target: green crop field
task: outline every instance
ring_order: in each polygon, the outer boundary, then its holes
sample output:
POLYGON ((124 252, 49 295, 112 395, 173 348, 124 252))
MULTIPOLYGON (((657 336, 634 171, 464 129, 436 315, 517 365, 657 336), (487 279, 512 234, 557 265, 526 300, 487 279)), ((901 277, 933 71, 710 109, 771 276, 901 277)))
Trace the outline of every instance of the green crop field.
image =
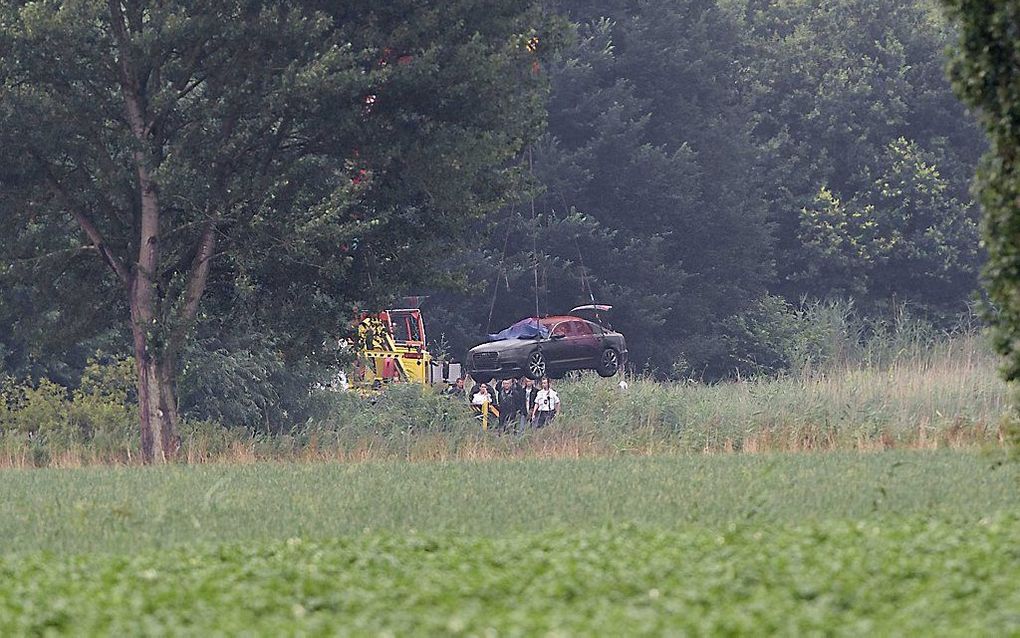
POLYGON ((217 633, 395 635, 417 634, 582 635, 597 633, 761 633, 1009 635, 1020 631, 1020 469, 981 454, 949 451, 778 455, 739 455, 458 463, 282 464, 148 468, 0 471, 4 497, 0 501, 0 634, 191 634, 217 633))

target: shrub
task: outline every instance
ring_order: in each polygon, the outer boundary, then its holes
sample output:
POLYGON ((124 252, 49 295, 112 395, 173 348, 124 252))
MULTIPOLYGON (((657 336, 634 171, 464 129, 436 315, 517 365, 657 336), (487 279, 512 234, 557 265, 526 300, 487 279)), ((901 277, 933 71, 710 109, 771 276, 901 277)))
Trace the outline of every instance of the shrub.
POLYGON ((730 378, 746 378, 762 376, 775 376, 786 373, 806 374, 814 370, 826 371, 841 368, 867 366, 886 368, 900 361, 933 361, 939 359, 945 346, 977 337, 980 330, 972 312, 960 316, 946 329, 938 329, 933 323, 912 313, 909 305, 899 304, 888 317, 867 318, 857 312, 852 301, 804 301, 796 307, 779 297, 765 296, 752 308, 727 320, 723 332, 726 345, 730 378))
POLYGON ((46 465, 53 454, 88 445, 93 454, 103 458, 130 456, 136 445, 135 439, 137 412, 134 394, 134 364, 130 358, 102 361, 92 358, 83 372, 81 385, 73 391, 47 379, 20 382, 7 378, 0 382, 0 429, 4 434, 4 447, 10 448, 18 440, 29 449, 35 465, 46 465))

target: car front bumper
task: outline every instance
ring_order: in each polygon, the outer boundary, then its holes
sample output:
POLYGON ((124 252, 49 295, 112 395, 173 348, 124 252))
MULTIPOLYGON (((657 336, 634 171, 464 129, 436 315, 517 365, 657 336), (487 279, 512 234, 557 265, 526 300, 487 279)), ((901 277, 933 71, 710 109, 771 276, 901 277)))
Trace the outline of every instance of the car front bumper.
POLYGON ((525 357, 500 352, 496 357, 492 357, 492 353, 486 353, 481 357, 475 354, 470 355, 468 359, 468 370, 473 375, 482 375, 500 378, 508 378, 524 375, 525 357))

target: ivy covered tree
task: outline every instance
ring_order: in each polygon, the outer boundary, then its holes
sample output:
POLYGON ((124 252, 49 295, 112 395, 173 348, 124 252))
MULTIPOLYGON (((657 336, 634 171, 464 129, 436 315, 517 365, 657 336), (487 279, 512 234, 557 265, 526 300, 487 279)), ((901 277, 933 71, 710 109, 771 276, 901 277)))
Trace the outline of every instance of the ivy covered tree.
POLYGON ((983 234, 988 253, 988 260, 984 273, 987 290, 995 311, 992 315, 995 347, 1005 358, 1004 377, 1012 382, 1020 378, 1020 236, 1020 52, 1018 34, 1020 22, 1020 3, 1016 0, 945 0, 949 14, 959 28, 959 39, 953 48, 949 71, 954 87, 964 102, 974 108, 988 136, 990 147, 978 170, 976 186, 984 212, 983 234))
MULTIPOLYGON (((236 324, 270 337, 277 348, 296 358, 315 354, 339 331, 354 304, 371 302, 428 278, 424 265, 467 220, 502 204, 512 177, 500 168, 534 136, 542 121, 542 77, 532 72, 544 42, 546 19, 533 1, 347 3, 247 0, 149 2, 144 0, 46 0, 0 4, 0 205, 6 225, 25 239, 36 233, 48 239, 42 254, 88 251, 95 258, 65 261, 76 273, 78 299, 123 310, 137 368, 142 453, 146 460, 170 458, 177 447, 178 381, 183 353, 202 324, 227 331, 236 324), (110 277, 98 284, 94 266, 103 265, 110 277)), ((45 275, 25 260, 40 257, 20 246, 17 265, 2 274, 24 283, 45 275)))

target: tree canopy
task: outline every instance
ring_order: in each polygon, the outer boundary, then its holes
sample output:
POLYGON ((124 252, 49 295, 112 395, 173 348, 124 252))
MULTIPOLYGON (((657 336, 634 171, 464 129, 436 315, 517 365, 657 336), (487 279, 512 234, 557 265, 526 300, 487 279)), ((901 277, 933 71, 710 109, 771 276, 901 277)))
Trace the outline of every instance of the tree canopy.
MULTIPOLYGON (((949 2, 959 33, 934 0, 794 0, 777 4, 752 0, 509 0, 416 1, 195 0, 45 0, 0 4, 0 207, 6 223, 0 239, 0 360, 5 374, 55 378, 71 385, 95 352, 135 356, 144 434, 154 456, 172 450, 177 415, 277 428, 301 417, 302 401, 336 361, 333 345, 358 309, 379 309, 403 292, 431 295, 425 307, 434 344, 457 357, 489 333, 529 313, 557 313, 593 298, 618 307, 612 322, 628 336, 634 370, 716 379, 753 370, 779 371, 784 357, 753 362, 783 326, 758 328, 809 300, 849 299, 864 314, 879 315, 904 302, 936 325, 950 321, 973 298, 983 255, 976 241, 978 212, 967 185, 987 142, 944 76, 943 49, 962 34, 954 68, 956 85, 993 134, 981 181, 986 210, 1006 210, 1009 200, 1010 81, 1009 2, 981 17, 985 3, 949 2)), ((1009 216, 992 212, 985 230, 992 282, 1007 282, 1009 216)), ((990 289, 1003 318, 1012 312, 1006 283, 990 289)), ((1012 331, 1000 332, 1000 348, 1012 354, 1012 331)))
POLYGON ((965 309, 978 285, 977 211, 967 188, 984 140, 953 94, 943 71, 942 51, 954 34, 935 3, 903 0, 885 6, 863 0, 800 1, 777 4, 733 0, 726 2, 556 2, 574 25, 574 42, 550 63, 549 127, 545 137, 532 147, 533 187, 489 222, 489 242, 468 260, 476 282, 469 297, 443 298, 441 306, 469 307, 469 322, 443 321, 463 348, 480 338, 486 323, 506 323, 534 309, 534 264, 538 263, 540 311, 554 313, 594 295, 618 307, 614 324, 632 338, 634 365, 668 375, 679 367, 701 378, 731 375, 747 353, 734 352, 728 326, 738 325, 741 313, 756 313, 764 294, 779 295, 794 307, 804 299, 852 299, 861 313, 880 315, 905 302, 935 323, 949 322, 965 309), (529 208, 532 195, 536 197, 535 219, 529 208))
MULTIPOLYGON (((227 337, 238 328, 265 335, 286 361, 314 355, 346 324, 354 304, 371 304, 404 288, 436 277, 424 266, 465 222, 502 204, 513 177, 504 167, 541 126, 543 79, 532 71, 544 42, 545 17, 532 2, 389 3, 384 9, 370 2, 333 3, 264 1, 168 2, 75 0, 4 4, 0 11, 0 166, 0 200, 17 252, 39 235, 62 263, 79 294, 97 307, 118 307, 137 361, 145 456, 173 453, 180 355, 197 326, 227 337), (101 258, 89 261, 77 257, 84 249, 101 258), (103 280, 94 271, 98 264, 110 271, 103 280)), ((38 278, 35 262, 17 262, 13 270, 32 269, 38 278)))
POLYGON ((1020 141, 1020 53, 1018 33, 1020 22, 1020 2, 1009 0, 998 2, 975 0, 945 0, 949 13, 959 27, 959 37, 952 50, 950 72, 955 89, 963 100, 977 111, 979 121, 987 133, 990 147, 979 167, 976 185, 984 212, 983 236, 988 253, 988 262, 984 272, 990 299, 995 308, 992 315, 996 348, 1005 356, 1004 376, 1009 380, 1020 379, 1020 298, 1017 293, 1020 282, 1020 141))

